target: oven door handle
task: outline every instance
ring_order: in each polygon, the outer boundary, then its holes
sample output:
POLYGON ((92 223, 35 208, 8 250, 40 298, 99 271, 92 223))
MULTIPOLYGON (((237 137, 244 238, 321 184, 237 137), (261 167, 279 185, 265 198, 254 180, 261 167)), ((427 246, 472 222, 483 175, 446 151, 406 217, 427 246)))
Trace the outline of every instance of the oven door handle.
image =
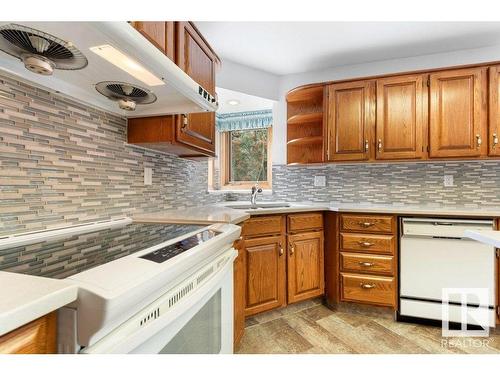
MULTIPOLYGON (((179 302, 172 308, 158 318, 147 324, 139 329, 129 333, 125 328, 126 322, 117 328, 109 334, 93 345, 82 350, 81 353, 88 354, 95 354, 104 353, 108 354, 118 353, 116 354, 130 353, 178 319, 187 323, 198 311, 194 311, 191 315, 186 313, 197 305, 203 306, 221 286, 221 283, 226 276, 228 271, 232 270, 234 260, 238 254, 232 247, 229 259, 224 266, 220 269, 198 289, 197 289, 189 296, 179 302)), ((167 342, 176 335, 183 325, 182 323, 178 330, 171 332, 167 337, 167 342)), ((144 315, 146 311, 152 310, 147 307, 133 317, 133 320, 139 314, 144 315)), ((231 284, 232 282, 232 271, 231 273, 231 284)))

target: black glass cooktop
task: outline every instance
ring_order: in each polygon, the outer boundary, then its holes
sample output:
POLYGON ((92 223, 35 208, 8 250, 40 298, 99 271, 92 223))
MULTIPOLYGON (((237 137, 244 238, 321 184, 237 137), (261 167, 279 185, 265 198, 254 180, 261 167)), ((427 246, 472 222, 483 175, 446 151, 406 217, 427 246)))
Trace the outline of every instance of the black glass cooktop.
POLYGON ((215 234, 208 230, 202 231, 207 225, 175 224, 131 223, 122 227, 102 230, 57 239, 24 246, 13 247, 2 251, 0 258, 0 270, 54 278, 64 278, 83 271, 157 245, 169 240, 197 231, 204 233, 201 237, 196 236, 190 237, 176 247, 162 250, 162 257, 168 259, 196 245, 196 241, 205 241, 215 234), (170 255, 163 257, 166 252, 170 255))

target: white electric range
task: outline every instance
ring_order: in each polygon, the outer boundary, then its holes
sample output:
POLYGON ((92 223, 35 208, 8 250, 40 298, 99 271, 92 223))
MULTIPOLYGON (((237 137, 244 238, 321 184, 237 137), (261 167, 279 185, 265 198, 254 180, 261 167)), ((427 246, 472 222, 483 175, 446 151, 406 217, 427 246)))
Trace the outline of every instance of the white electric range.
POLYGON ((35 274, 48 277, 62 278, 79 286, 78 297, 75 302, 59 310, 58 325, 58 347, 60 353, 232 353, 233 331, 233 262, 237 255, 231 244, 240 236, 240 226, 228 224, 201 225, 179 224, 135 223, 129 218, 120 219, 12 237, 10 246, 31 246, 38 243, 40 254, 52 253, 67 254, 61 267, 48 266, 30 270, 35 274))

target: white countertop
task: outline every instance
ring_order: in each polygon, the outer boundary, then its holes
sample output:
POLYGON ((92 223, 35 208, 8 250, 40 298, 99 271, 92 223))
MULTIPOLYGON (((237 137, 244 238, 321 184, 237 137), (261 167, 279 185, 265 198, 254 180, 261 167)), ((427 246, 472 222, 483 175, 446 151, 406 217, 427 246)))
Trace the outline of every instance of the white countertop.
POLYGON ((485 217, 489 218, 500 217, 500 207, 489 207, 485 208, 462 206, 416 205, 384 205, 345 203, 287 202, 289 207, 280 207, 249 209, 235 209, 230 207, 250 203, 247 201, 240 201, 236 202, 222 202, 211 205, 178 210, 170 210, 154 213, 137 215, 133 217, 133 221, 142 222, 175 223, 210 224, 215 223, 225 223, 238 224, 252 216, 261 215, 316 211, 323 211, 363 213, 369 213, 409 215, 447 216, 466 217, 485 217))
POLYGON ((0 271, 0 336, 26 324, 63 306, 76 300, 77 296, 77 287, 66 281, 14 273, 0 271))
POLYGON ((476 230, 466 230, 464 233, 466 237, 473 239, 480 242, 494 246, 500 249, 500 231, 488 230, 474 231, 476 230))
POLYGON ((205 224, 223 223, 237 224, 249 218, 251 216, 244 211, 231 209, 226 207, 214 205, 212 205, 174 210, 168 210, 160 212, 136 215, 132 219, 136 222, 176 223, 205 224))

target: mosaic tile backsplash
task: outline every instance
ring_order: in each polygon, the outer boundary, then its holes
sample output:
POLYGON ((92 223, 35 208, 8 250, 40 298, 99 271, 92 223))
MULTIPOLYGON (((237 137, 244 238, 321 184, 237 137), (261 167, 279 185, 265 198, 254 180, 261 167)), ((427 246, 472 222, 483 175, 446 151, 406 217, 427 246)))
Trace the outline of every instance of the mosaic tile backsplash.
MULTIPOLYGON (((207 204, 223 199, 222 195, 207 194, 207 163, 185 160, 169 155, 137 148, 126 144, 126 120, 109 113, 83 105, 67 98, 21 82, 3 73, 0 77, 0 235, 92 221, 140 213, 207 204), (144 166, 153 168, 153 185, 144 187, 143 180, 144 166)), ((388 204, 425 204, 432 203, 446 205, 500 206, 500 161, 373 164, 334 164, 304 167, 296 166, 273 166, 273 195, 258 197, 262 200, 272 200, 388 204), (326 176, 326 187, 314 187, 314 176, 326 176), (444 174, 454 175, 454 187, 443 187, 444 174)), ((246 201, 249 197, 249 193, 237 194, 246 201)))
POLYGON ((131 214, 194 206, 211 202, 217 198, 207 193, 207 162, 195 162, 126 145, 126 119, 86 106, 62 96, 26 84, 4 74, 0 74, 0 235, 92 221, 114 217, 127 216, 131 214), (151 167, 153 171, 153 185, 144 186, 144 167, 151 167))
POLYGON ((469 161, 463 162, 409 163, 383 164, 333 164, 310 167, 273 166, 273 195, 264 198, 276 200, 354 203, 391 204, 437 204, 441 205, 500 206, 500 161, 469 161), (326 187, 314 187, 314 176, 326 176, 326 187), (454 187, 444 187, 443 180, 445 175, 454 176, 454 187))

